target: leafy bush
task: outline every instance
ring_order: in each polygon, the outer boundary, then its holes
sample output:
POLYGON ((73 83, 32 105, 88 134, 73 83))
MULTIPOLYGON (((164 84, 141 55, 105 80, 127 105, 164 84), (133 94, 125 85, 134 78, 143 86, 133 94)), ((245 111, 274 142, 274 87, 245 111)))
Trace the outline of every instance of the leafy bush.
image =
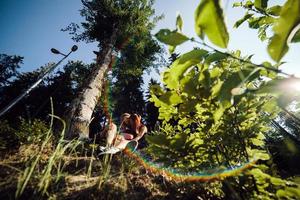
POLYGON ((0 122, 0 149, 4 150, 7 149, 12 149, 16 148, 21 144, 41 143, 45 138, 47 133, 49 130, 49 125, 48 125, 44 122, 38 119, 35 119, 31 122, 27 122, 23 119, 22 118, 20 124, 16 123, 16 128, 13 128, 8 122, 8 121, 3 120, 5 121, 0 122))
MULTIPOLYGON (((228 178, 222 181, 222 189, 227 199, 263 199, 286 198, 291 199, 300 197, 298 184, 279 178, 274 171, 270 157, 265 145, 265 137, 270 129, 270 122, 278 113, 277 102, 282 106, 280 99, 288 97, 293 91, 284 89, 283 85, 299 80, 292 77, 285 79, 277 74, 282 72, 277 69, 278 65, 274 66, 267 62, 257 65, 251 62, 251 57, 241 57, 240 52, 223 52, 206 44, 204 35, 214 44, 222 48, 227 48, 229 37, 223 17, 223 11, 218 1, 208 0, 202 0, 195 12, 195 30, 201 41, 185 36, 181 31, 183 21, 177 19, 177 29, 173 31, 162 29, 155 35, 160 41, 170 46, 170 52, 174 51, 175 47, 187 41, 195 42, 198 46, 191 51, 181 55, 163 74, 163 87, 156 85, 151 87, 151 100, 159 110, 159 119, 163 120, 160 131, 148 136, 149 146, 148 150, 157 162, 161 162, 167 167, 171 167, 186 173, 193 171, 232 169, 250 161, 256 161, 256 165, 251 169, 238 176, 228 178), (261 80, 269 80, 274 79, 266 83, 261 80)), ((269 53, 274 60, 279 61, 287 50, 280 48, 281 42, 286 43, 285 39, 276 44, 274 42, 279 33, 275 31, 275 36, 271 39, 273 43, 269 47, 269 53)), ((289 0, 285 6, 292 4, 298 5, 295 1, 289 0)), ((281 18, 286 20, 288 13, 284 12, 281 18)), ((258 8, 258 4, 266 1, 255 1, 258 8)), ((278 26, 284 25, 279 23, 278 26)))
POLYGON ((49 125, 48 125, 44 122, 38 119, 34 119, 31 123, 24 120, 21 120, 21 123, 18 129, 15 133, 17 136, 20 143, 38 143, 42 142, 45 138, 49 129, 49 125))
POLYGON ((4 121, 0 121, 0 149, 3 150, 8 149, 8 148, 16 146, 18 143, 18 139, 16 135, 15 134, 16 130, 10 126, 8 122, 5 119, 4 121))

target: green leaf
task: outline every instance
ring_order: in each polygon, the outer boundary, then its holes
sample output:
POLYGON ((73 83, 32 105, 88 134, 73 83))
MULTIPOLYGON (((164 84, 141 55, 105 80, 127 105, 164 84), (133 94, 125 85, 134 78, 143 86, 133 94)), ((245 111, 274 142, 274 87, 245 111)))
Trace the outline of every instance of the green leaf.
POLYGON ((268 46, 268 52, 272 59, 276 61, 278 63, 288 50, 289 49, 287 44, 288 38, 290 34, 293 29, 300 21, 300 1, 298 0, 288 0, 282 8, 279 19, 277 19, 273 28, 274 34, 268 46))
POLYGON ((195 76, 195 70, 191 70, 191 72, 190 72, 183 77, 180 81, 180 85, 182 89, 182 92, 188 94, 189 96, 194 95, 198 92, 197 91, 198 82, 195 76))
POLYGON ((280 186, 284 186, 286 182, 283 180, 279 178, 274 177, 270 177, 270 182, 274 185, 280 186))
POLYGON ((177 46, 173 46, 169 45, 168 48, 170 54, 171 54, 175 51, 176 47, 177 46))
POLYGON ((183 20, 180 14, 178 14, 176 20, 176 26, 178 29, 178 30, 182 31, 183 24, 183 20))
POLYGON ((211 89, 211 94, 212 98, 213 98, 219 95, 219 93, 223 84, 223 82, 219 80, 218 80, 217 84, 214 85, 211 89))
POLYGON ((159 97, 160 100, 165 103, 169 105, 176 105, 182 102, 182 100, 181 96, 176 93, 176 91, 167 91, 166 93, 159 97))
POLYGON ((271 15, 278 16, 280 15, 281 10, 281 6, 277 5, 272 7, 271 7, 266 10, 267 13, 271 15))
POLYGON ((250 70, 242 70, 238 72, 234 73, 225 80, 221 88, 221 92, 219 96, 219 99, 224 107, 228 107, 232 104, 230 103, 232 96, 232 89, 242 86, 245 82, 249 82, 253 80, 259 76, 259 74, 258 69, 256 69, 252 71, 250 70))
POLYGON ((223 115, 224 111, 225 111, 224 107, 219 107, 215 112, 214 110, 213 117, 215 122, 218 122, 223 115))
POLYGON ((221 69, 219 67, 215 67, 211 70, 210 71, 210 76, 211 78, 215 78, 219 76, 221 73, 221 69))
POLYGON ((255 4, 250 0, 246 1, 247 2, 243 5, 245 6, 243 7, 250 8, 255 4))
POLYGON ((234 2, 232 7, 241 7, 242 6, 242 2, 234 2))
POLYGON ((248 21, 249 27, 253 29, 256 29, 260 27, 260 25, 261 27, 260 22, 264 17, 256 17, 258 18, 251 17, 248 21))
POLYGON ((268 0, 255 0, 254 4, 255 8, 259 9, 257 10, 262 10, 266 8, 267 8, 268 0))
POLYGON ((206 56, 208 52, 205 50, 200 49, 196 49, 182 55, 176 60, 173 63, 170 67, 170 69, 163 73, 163 80, 169 89, 174 89, 179 87, 179 82, 184 76, 184 72, 185 74, 186 70, 195 65, 199 63, 206 56))
POLYGON ((211 54, 205 58, 205 63, 210 64, 210 63, 219 61, 224 59, 228 57, 226 54, 220 52, 216 52, 211 54))
POLYGON ((295 42, 300 42, 300 31, 299 29, 293 37, 291 41, 292 42, 297 43, 295 42))
POLYGON ((160 134, 158 135, 148 135, 146 136, 146 140, 150 143, 160 146, 168 146, 169 144, 169 142, 167 138, 166 139, 166 135, 160 134))
POLYGON ((264 145, 264 141, 256 138, 252 138, 251 140, 252 144, 256 146, 263 147, 264 145))
POLYGON ((225 48, 227 47, 229 39, 229 35, 225 24, 223 16, 223 12, 221 8, 218 0, 203 0, 199 5, 196 10, 195 13, 195 30, 197 34, 200 38, 203 38, 203 32, 205 33, 211 42, 220 47, 225 48))
POLYGON ((234 28, 238 28, 241 24, 253 16, 253 14, 246 13, 245 16, 237 21, 236 22, 234 25, 234 28))
POLYGON ((168 29, 162 29, 157 33, 155 35, 156 37, 159 41, 164 43, 175 47, 176 46, 181 44, 185 42, 190 39, 188 37, 176 31, 171 31, 168 29))
POLYGON ((184 132, 179 132, 181 133, 177 133, 171 140, 170 143, 170 147, 174 149, 179 150, 183 149, 187 139, 187 134, 184 132))

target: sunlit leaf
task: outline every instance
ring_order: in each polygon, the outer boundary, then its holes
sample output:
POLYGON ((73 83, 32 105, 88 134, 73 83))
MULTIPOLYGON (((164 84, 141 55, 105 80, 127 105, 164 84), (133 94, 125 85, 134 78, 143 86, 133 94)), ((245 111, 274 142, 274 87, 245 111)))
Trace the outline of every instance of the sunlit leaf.
POLYGON ((242 2, 234 2, 232 6, 233 7, 241 7, 243 5, 242 2))
POLYGON ((176 20, 176 26, 178 29, 178 30, 182 31, 183 24, 183 20, 180 14, 178 14, 176 20))
POLYGON ((219 107, 215 112, 214 110, 213 117, 215 122, 219 121, 221 117, 222 117, 225 110, 224 107, 219 107))
POLYGON ((210 64, 210 63, 219 61, 224 59, 228 57, 226 54, 220 52, 216 52, 211 54, 205 58, 205 63, 210 64))
POLYGON ((287 43, 288 38, 292 30, 300 21, 300 1, 298 0, 288 0, 282 8, 280 15, 280 17, 275 23, 274 28, 273 26, 274 35, 271 39, 271 40, 268 46, 268 52, 272 59, 278 62, 279 62, 288 50, 289 49, 287 43))
POLYGON ((251 1, 249 0, 247 0, 245 4, 244 5, 245 7, 250 8, 255 4, 251 1))
POLYGON ((173 46, 169 45, 168 48, 170 54, 174 53, 174 52, 176 48, 176 46, 173 46))
POLYGON ((263 20, 264 17, 251 17, 250 19, 249 17, 248 23, 250 28, 256 29, 260 27, 261 26, 260 21, 263 20))
POLYGON ((183 43, 190 39, 189 38, 181 33, 180 33, 176 31, 171 31, 168 29, 162 29, 157 33, 155 34, 156 38, 160 41, 171 46, 175 46, 174 47, 183 43))
POLYGON ((205 33, 211 42, 220 47, 225 48, 226 48, 229 40, 229 35, 224 21, 222 7, 221 9, 220 4, 218 0, 205 0, 201 1, 195 12, 195 30, 197 34, 200 38, 203 38, 203 32, 205 33))
POLYGON ((271 7, 266 10, 267 13, 271 15, 278 16, 280 15, 281 10, 281 6, 277 5, 272 7, 271 7))
POLYGON ((234 25, 235 28, 238 28, 240 25, 253 16, 253 14, 246 13, 245 16, 237 21, 236 22, 234 25))
POLYGON ((299 29, 293 37, 291 41, 292 42, 297 43, 295 42, 300 42, 300 31, 299 29))
POLYGON ((255 0, 254 4, 255 8, 259 9, 257 10, 262 10, 267 7, 268 1, 269 0, 255 0))
POLYGON ((169 105, 176 105, 182 102, 182 99, 180 95, 179 95, 174 91, 167 91, 167 92, 159 97, 160 100, 165 103, 169 105))
POLYGON ((256 138, 252 138, 251 141, 253 145, 261 147, 264 146, 264 141, 261 140, 256 138))
POLYGON ((185 54, 181 55, 178 59, 174 61, 169 70, 166 71, 163 75, 163 79, 166 84, 168 88, 173 89, 178 88, 180 79, 182 79, 186 70, 193 66, 197 64, 206 56, 208 52, 205 50, 199 49, 195 49, 185 54))
POLYGON ((230 100, 231 102, 232 94, 232 89, 239 87, 243 84, 248 81, 252 81, 253 80, 259 76, 259 74, 258 70, 252 70, 254 71, 246 70, 241 70, 241 71, 234 73, 225 80, 221 88, 221 92, 219 96, 219 98, 223 106, 227 107, 231 105, 230 100))

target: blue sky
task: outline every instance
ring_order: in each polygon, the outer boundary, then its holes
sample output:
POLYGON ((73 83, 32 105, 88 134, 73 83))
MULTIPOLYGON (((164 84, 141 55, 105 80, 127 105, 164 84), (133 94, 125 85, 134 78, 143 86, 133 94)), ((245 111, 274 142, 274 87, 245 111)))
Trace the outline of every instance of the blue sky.
MULTIPOLYGON (((83 20, 78 12, 81 7, 81 0, 0 0, 0 53, 5 53, 11 55, 19 55, 24 56, 24 64, 21 69, 24 71, 31 71, 49 62, 54 62, 60 59, 59 55, 54 55, 50 53, 50 48, 54 47, 64 52, 68 52, 71 47, 75 43, 67 33, 59 30, 65 27, 71 22, 79 23, 83 20)), ((229 32, 230 33, 229 50, 235 50, 240 49, 243 55, 247 55, 254 54, 253 62, 258 63, 271 60, 266 51, 267 44, 260 41, 257 37, 257 31, 248 28, 246 23, 238 29, 232 29, 234 22, 243 16, 244 10, 231 7, 233 1, 228 0, 223 2, 224 9, 229 32)), ((184 20, 184 26, 183 31, 186 35, 196 37, 194 34, 194 11, 200 0, 156 0, 155 7, 157 14, 164 14, 165 18, 159 22, 154 32, 162 28, 166 28, 175 29, 175 24, 176 12, 180 12, 184 20)), ((282 70, 296 75, 300 77, 300 66, 299 43, 291 45, 288 53, 282 60, 288 62, 281 67, 282 70)), ((79 50, 69 57, 73 60, 81 60, 88 63, 92 62, 95 56, 92 51, 97 49, 96 44, 92 44, 78 43, 79 50)), ((182 53, 193 48, 194 44, 188 43, 177 49, 177 50, 182 53)), ((282 4, 281 0, 271 2, 282 4)))

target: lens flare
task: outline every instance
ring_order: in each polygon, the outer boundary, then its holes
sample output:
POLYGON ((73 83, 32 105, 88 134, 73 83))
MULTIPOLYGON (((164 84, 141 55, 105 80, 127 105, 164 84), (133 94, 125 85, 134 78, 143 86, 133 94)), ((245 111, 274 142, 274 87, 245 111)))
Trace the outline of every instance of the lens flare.
POLYGON ((173 168, 164 167, 163 164, 154 163, 139 151, 133 151, 133 149, 129 147, 124 150, 125 154, 134 159, 141 165, 146 169, 152 172, 152 173, 156 173, 161 174, 176 181, 185 182, 197 182, 195 181, 203 182, 215 180, 221 180, 227 177, 233 176, 237 175, 250 168, 254 166, 257 160, 253 160, 243 164, 243 165, 233 167, 230 169, 220 169, 222 168, 209 170, 198 172, 184 173, 177 170, 173 168))

